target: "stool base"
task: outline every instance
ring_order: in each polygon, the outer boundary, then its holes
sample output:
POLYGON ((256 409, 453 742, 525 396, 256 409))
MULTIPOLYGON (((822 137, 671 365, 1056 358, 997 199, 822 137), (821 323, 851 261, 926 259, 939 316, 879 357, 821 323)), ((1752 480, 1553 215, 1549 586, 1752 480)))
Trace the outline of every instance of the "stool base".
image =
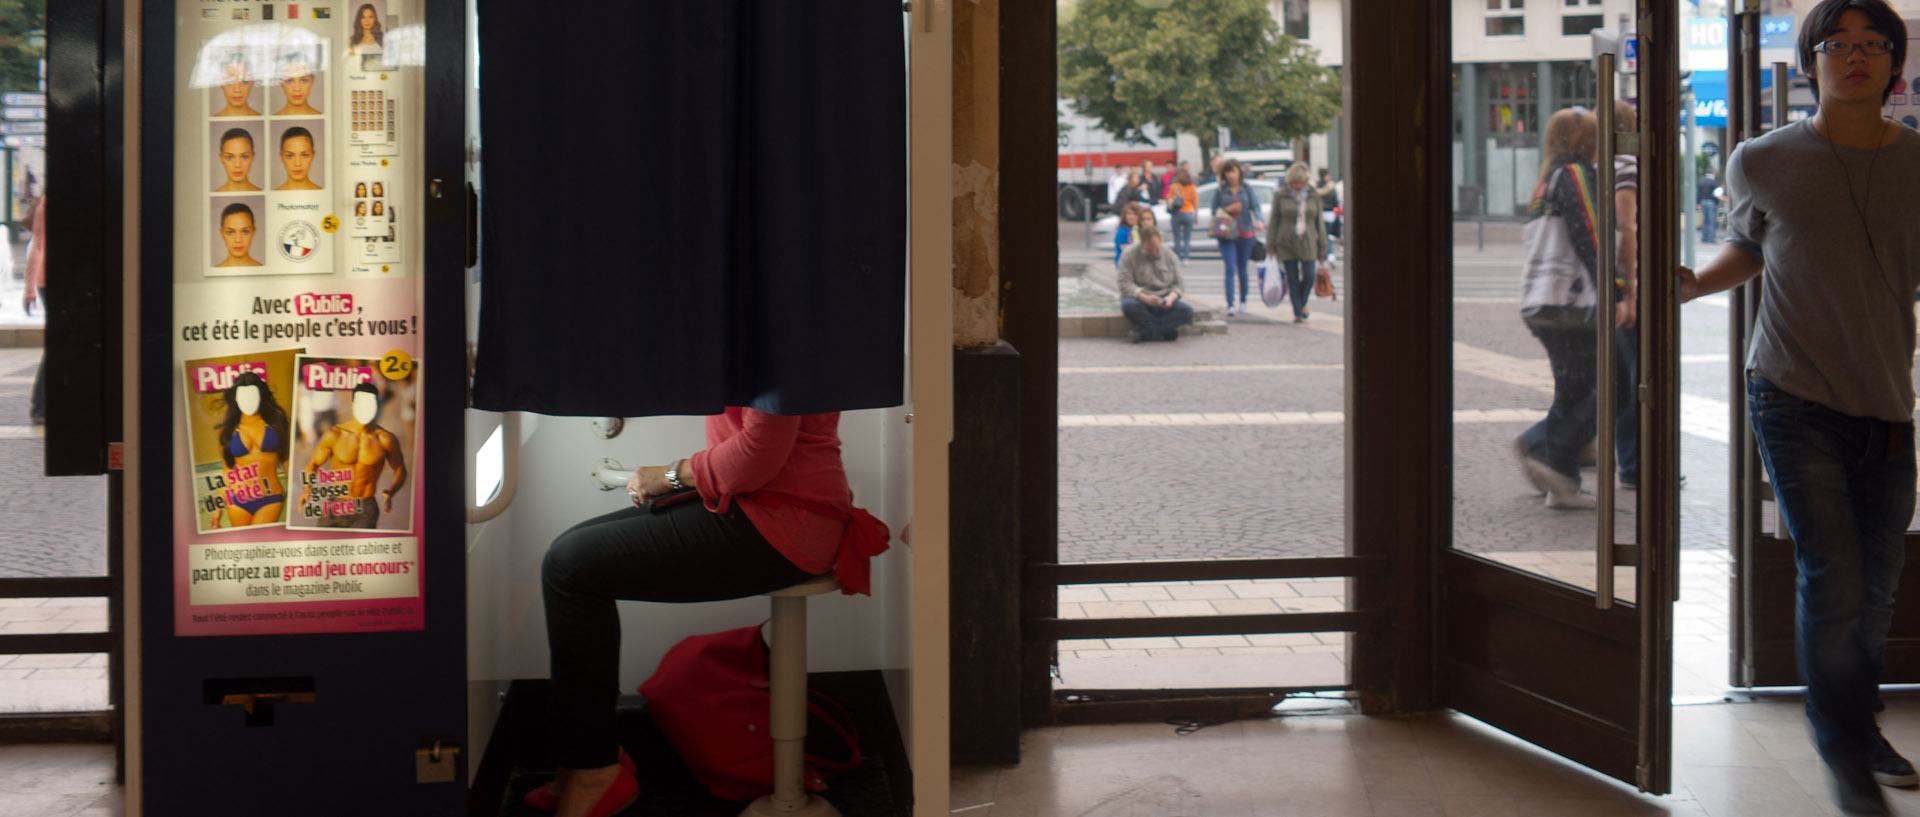
POLYGON ((806 801, 797 809, 787 810, 780 808, 771 795, 760 797, 751 802, 741 813, 741 817, 840 817, 840 812, 830 803, 820 796, 809 794, 806 801))

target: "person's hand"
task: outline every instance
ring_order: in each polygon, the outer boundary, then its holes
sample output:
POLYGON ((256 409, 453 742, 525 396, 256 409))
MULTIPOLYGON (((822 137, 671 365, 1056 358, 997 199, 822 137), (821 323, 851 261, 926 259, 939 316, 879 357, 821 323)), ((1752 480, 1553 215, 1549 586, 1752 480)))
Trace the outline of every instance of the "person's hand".
POLYGON ((395 492, 392 488, 382 491, 383 500, 382 503, 382 510, 386 513, 391 513, 392 509, 393 497, 395 492))
POLYGON ((1162 299, 1162 306, 1172 306, 1179 298, 1181 294, 1177 291, 1171 291, 1166 297, 1162 299))
POLYGON ((1679 294, 1681 303, 1686 303, 1699 295, 1699 285, 1697 277, 1693 269, 1684 265, 1677 265, 1676 274, 1679 280, 1679 294))
POLYGON ((630 497, 636 506, 644 504, 649 498, 664 495, 675 490, 664 475, 673 466, 669 465, 637 467, 627 486, 630 497))
POLYGON ((649 494, 645 489, 646 483, 644 476, 649 467, 641 467, 635 469, 626 486, 630 499, 635 506, 642 506, 647 501, 649 494))
POLYGON ((1615 327, 1622 329, 1631 329, 1635 325, 1637 316, 1637 306, 1632 298, 1623 298, 1615 303, 1615 327))
POLYGON ((23 293, 23 309, 26 314, 31 315, 34 306, 36 302, 36 294, 30 290, 23 293))

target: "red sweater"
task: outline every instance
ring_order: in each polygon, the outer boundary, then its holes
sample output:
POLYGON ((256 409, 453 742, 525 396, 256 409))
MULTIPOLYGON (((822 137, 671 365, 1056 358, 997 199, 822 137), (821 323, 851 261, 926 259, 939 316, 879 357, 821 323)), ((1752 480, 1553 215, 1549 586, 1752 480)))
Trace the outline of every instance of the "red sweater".
POLYGON ((852 505, 837 434, 838 413, 797 416, 774 415, 748 408, 732 407, 705 419, 706 448, 689 458, 699 493, 710 511, 725 513, 736 499, 757 530, 782 554, 800 568, 815 575, 835 571, 847 593, 867 593, 866 560, 886 548, 886 527, 852 505))

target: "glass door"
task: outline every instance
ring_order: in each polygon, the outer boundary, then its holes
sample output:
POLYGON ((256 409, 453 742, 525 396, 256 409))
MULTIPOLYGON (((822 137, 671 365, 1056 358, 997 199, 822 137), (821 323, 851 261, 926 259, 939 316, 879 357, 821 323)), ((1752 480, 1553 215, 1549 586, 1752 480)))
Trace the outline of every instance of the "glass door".
POLYGON ((1672 136, 1678 114, 1675 9, 1644 7, 1638 20, 1619 14, 1615 29, 1595 28, 1588 7, 1570 7, 1516 18, 1494 9, 1455 18, 1452 539, 1439 564, 1439 686, 1443 703, 1653 794, 1669 790, 1672 609, 1678 534, 1676 303, 1670 282, 1675 232, 1672 136), (1509 58, 1516 36, 1550 58, 1517 62, 1509 58))

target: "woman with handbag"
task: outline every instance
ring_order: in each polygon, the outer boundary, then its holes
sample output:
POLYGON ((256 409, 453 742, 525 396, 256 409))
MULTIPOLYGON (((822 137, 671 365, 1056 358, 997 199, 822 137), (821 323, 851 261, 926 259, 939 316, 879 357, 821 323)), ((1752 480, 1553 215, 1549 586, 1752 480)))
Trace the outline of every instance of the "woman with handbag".
POLYGON ((1183 261, 1191 259, 1191 237, 1197 218, 1197 187, 1189 170, 1183 167, 1174 173, 1170 190, 1169 211, 1174 242, 1173 249, 1175 255, 1183 261))
POLYGON ((1271 208, 1271 218, 1266 231, 1266 244, 1271 255, 1278 263, 1292 305, 1295 324, 1308 319, 1307 301, 1316 283, 1315 262, 1326 255, 1328 242, 1325 223, 1321 217, 1323 208, 1320 194, 1310 186, 1310 171, 1304 163, 1296 162, 1288 167, 1285 176, 1286 184, 1275 190, 1271 208))
POLYGON ((1595 508, 1596 498, 1580 491, 1579 452, 1596 436, 1597 355, 1591 309, 1597 261, 1594 210, 1598 202, 1593 189, 1596 177, 1593 164, 1597 146, 1597 117, 1578 106, 1553 113, 1544 130, 1542 155, 1549 157, 1543 164, 1530 208, 1533 228, 1525 233, 1530 266, 1547 251, 1546 243, 1551 241, 1573 269, 1575 303, 1547 305, 1549 309, 1529 310, 1530 295, 1523 290, 1523 314, 1530 330, 1544 346, 1555 383, 1548 415, 1516 439, 1513 446, 1527 480, 1546 495, 1546 507, 1565 510, 1595 508))
POLYGON ((542 574, 552 685, 554 752, 560 772, 553 784, 526 795, 529 805, 554 804, 560 817, 606 817, 624 809, 639 795, 634 773, 620 765, 614 715, 618 686, 620 623, 615 601, 693 602, 731 599, 761 594, 832 572, 846 593, 869 593, 868 559, 887 548, 887 527, 852 503, 837 436, 838 413, 788 417, 735 406, 706 419, 706 448, 670 464, 637 468, 627 487, 633 506, 582 522, 557 537, 544 557, 542 574))
POLYGON ((1249 267, 1256 234, 1263 229, 1261 206, 1255 194, 1244 182, 1245 169, 1236 159, 1224 159, 1220 165, 1218 186, 1212 201, 1213 219, 1209 232, 1218 242, 1225 269, 1225 283, 1226 315, 1245 314, 1249 283, 1249 267), (1238 281, 1239 306, 1235 306, 1234 287, 1236 276, 1238 281))

